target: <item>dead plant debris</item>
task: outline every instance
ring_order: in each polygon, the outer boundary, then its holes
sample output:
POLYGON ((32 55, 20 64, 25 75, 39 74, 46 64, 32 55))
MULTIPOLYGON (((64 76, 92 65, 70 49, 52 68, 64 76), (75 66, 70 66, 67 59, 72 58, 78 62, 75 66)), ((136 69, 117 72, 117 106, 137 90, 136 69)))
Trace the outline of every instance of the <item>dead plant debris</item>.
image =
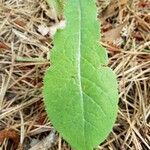
MULTIPOLYGON (((63 139, 53 132, 54 130, 47 118, 42 100, 42 85, 43 75, 46 69, 50 64, 48 59, 50 48, 52 48, 52 38, 48 31, 59 22, 54 20, 53 15, 44 0, 0 0, 0 145, 0 149, 12 150, 16 149, 20 150, 37 149, 38 145, 44 149, 58 150, 68 150, 71 148, 63 139), (46 143, 40 145, 45 138, 46 143), (44 26, 44 30, 49 29, 46 31, 42 31, 44 26), (46 138, 50 136, 49 140, 46 138), (46 145, 50 143, 50 146, 46 145), (16 147, 13 146, 15 143, 16 147)), ((114 70, 118 77, 120 98, 118 116, 117 120, 112 132, 106 140, 100 145, 98 149, 107 150, 146 150, 150 149, 150 33, 150 4, 149 0, 120 0, 98 0, 99 14, 98 16, 102 24, 102 44, 107 48, 109 56, 109 66, 114 70)))

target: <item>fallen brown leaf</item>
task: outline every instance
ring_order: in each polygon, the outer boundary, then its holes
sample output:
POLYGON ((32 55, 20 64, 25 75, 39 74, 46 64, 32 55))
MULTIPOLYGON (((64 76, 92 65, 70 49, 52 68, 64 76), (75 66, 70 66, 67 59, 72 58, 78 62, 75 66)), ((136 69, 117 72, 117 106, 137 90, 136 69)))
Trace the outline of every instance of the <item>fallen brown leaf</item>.
POLYGON ((120 1, 116 0, 112 0, 111 2, 106 9, 105 8, 101 15, 101 21, 103 22, 108 18, 115 15, 115 13, 116 15, 118 11, 117 11, 120 6, 125 6, 128 2, 130 0, 118 0, 120 1))
POLYGON ((19 136, 16 131, 9 129, 3 129, 5 130, 1 130, 0 133, 0 144, 2 144, 5 138, 6 139, 11 139, 14 143, 14 149, 16 149, 18 147, 19 143, 19 136))
POLYGON ((102 40, 106 42, 113 42, 120 38, 120 33, 123 27, 125 26, 126 22, 124 22, 124 23, 119 25, 115 28, 112 29, 108 31, 103 33, 103 37, 102 40))
POLYGON ((117 9, 118 5, 116 5, 116 0, 112 0, 109 6, 102 12, 101 17, 101 21, 102 23, 108 18, 112 16, 118 12, 114 11, 117 9))

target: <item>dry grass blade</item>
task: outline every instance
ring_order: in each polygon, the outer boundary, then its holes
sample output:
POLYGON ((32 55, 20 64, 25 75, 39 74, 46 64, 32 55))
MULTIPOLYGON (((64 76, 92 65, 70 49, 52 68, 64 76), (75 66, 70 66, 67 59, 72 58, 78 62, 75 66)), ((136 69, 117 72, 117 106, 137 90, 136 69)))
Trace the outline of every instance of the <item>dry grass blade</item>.
MULTIPOLYGON (((12 150, 17 148, 13 146, 15 138, 16 140, 16 146, 20 149, 26 150, 41 147, 42 149, 63 150, 69 150, 70 148, 68 144, 62 139, 52 133, 53 129, 48 121, 44 108, 42 94, 42 85, 43 75, 49 63, 48 57, 50 48, 52 47, 52 39, 48 32, 42 35, 43 31, 38 30, 41 25, 46 29, 54 25, 55 21, 51 19, 53 15, 46 4, 44 0, 27 0, 29 1, 0 0, 0 143, 1 141, 0 149, 7 149, 12 150), (49 141, 48 137, 52 135, 54 136, 54 145, 47 145, 49 141), (42 143, 45 139, 48 142, 42 143)), ((118 77, 120 98, 118 116, 117 120, 112 132, 106 140, 99 147, 99 149, 106 150, 145 150, 150 149, 150 65, 150 17, 149 12, 150 8, 150 4, 148 0, 138 1, 140 0, 131 0, 133 1, 123 0, 120 1, 116 0, 98 0, 98 5, 100 8, 101 14, 99 15, 102 22, 103 40, 103 45, 108 49, 109 57, 109 66, 114 69, 118 77), (107 36, 111 36, 116 38, 107 38, 107 36)))

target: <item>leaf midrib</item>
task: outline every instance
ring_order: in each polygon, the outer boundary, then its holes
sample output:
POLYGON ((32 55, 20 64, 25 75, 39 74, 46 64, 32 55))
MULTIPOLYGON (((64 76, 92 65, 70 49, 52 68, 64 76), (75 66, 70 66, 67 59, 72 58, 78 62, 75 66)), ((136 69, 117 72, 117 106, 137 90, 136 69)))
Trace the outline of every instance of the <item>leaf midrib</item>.
MULTIPOLYGON (((79 6, 78 4, 79 8, 78 6, 79 11, 78 9, 79 13, 79 32, 78 30, 79 34, 79 40, 78 38, 79 42, 78 49, 77 58, 78 62, 77 60, 78 64, 78 73, 79 87, 81 99, 81 107, 83 118, 83 129, 84 127, 83 132, 83 136, 85 137, 85 116, 84 107, 83 92, 82 86, 81 71, 81 57, 82 59, 81 55, 81 51, 82 37, 82 17, 81 6, 82 8, 81 3, 81 2, 82 1, 78 0, 79 6)), ((85 139, 84 140, 84 145, 85 143, 85 139)))

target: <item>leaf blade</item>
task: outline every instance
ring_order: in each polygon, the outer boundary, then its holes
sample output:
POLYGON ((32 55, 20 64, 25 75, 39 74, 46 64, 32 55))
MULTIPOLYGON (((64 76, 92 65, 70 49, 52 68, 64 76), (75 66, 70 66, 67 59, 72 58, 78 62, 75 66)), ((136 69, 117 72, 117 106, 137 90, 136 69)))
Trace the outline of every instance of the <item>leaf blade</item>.
POLYGON ((112 126, 115 120, 117 111, 117 83, 114 75, 110 69, 104 66, 108 62, 106 51, 101 47, 100 49, 97 41, 99 37, 99 26, 96 20, 96 8, 95 3, 89 0, 85 1, 74 0, 70 0, 65 7, 65 15, 67 19, 67 25, 66 29, 62 31, 58 31, 54 38, 55 44, 53 49, 52 60, 52 66, 47 72, 45 76, 44 83, 44 91, 45 103, 48 114, 54 126, 61 134, 75 149, 80 150, 91 150, 106 138, 107 134, 111 131, 112 126), (109 84, 112 84, 111 89, 109 88, 109 84), (107 108, 111 110, 107 112, 107 108), (110 117, 108 122, 107 117, 110 117), (49 91, 50 88, 53 91, 49 91), (100 131, 100 134, 96 133, 100 131), (107 85, 104 84, 106 81, 107 85))

